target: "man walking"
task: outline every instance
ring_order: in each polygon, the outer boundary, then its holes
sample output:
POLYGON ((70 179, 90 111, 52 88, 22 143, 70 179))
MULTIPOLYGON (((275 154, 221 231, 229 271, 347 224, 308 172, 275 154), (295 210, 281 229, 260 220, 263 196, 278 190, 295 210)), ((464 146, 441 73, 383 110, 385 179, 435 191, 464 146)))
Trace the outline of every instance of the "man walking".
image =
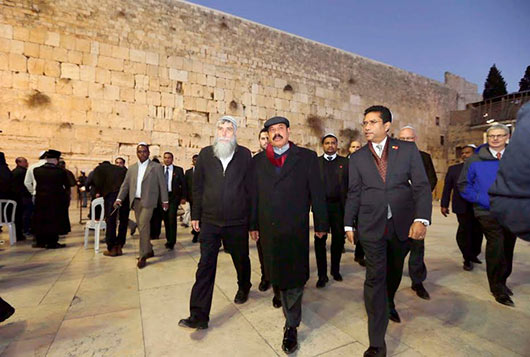
POLYGON ((482 262, 478 259, 478 255, 480 254, 483 236, 480 224, 474 215, 472 204, 466 201, 461 195, 458 189, 457 184, 459 178, 465 161, 473 155, 476 146, 470 143, 461 149, 461 158, 463 162, 449 167, 445 179, 441 203, 441 214, 446 217, 449 213, 449 203, 452 196, 452 211, 457 215, 458 225, 456 236, 457 243, 464 259, 463 269, 467 271, 473 270, 473 263, 481 264, 482 262))
POLYGON ((392 115, 388 108, 379 105, 367 108, 364 114, 363 131, 368 143, 350 158, 349 169, 349 186, 345 212, 345 228, 349 242, 354 242, 354 235, 358 234, 366 255, 366 277, 364 285, 364 298, 368 319, 368 330, 370 345, 363 356, 386 356, 385 335, 389 319, 400 323, 400 317, 395 308, 394 297, 401 281, 405 256, 408 252, 410 240, 421 240, 425 238, 426 228, 431 219, 432 205, 430 188, 420 154, 415 144, 394 139, 387 136, 391 125, 392 115), (357 231, 352 231, 355 226, 357 231))
POLYGON ((166 240, 165 247, 170 250, 173 250, 176 243, 177 229, 177 214, 178 206, 185 203, 185 198, 187 194, 187 189, 183 170, 180 166, 173 165, 174 157, 171 152, 165 152, 163 156, 163 163, 164 177, 167 184, 169 202, 169 206, 168 210, 162 212, 162 218, 164 222, 166 240))
POLYGON ((285 117, 273 117, 265 122, 265 127, 268 131, 270 142, 265 151, 258 154, 252 159, 251 194, 251 214, 250 233, 253 240, 261 241, 263 251, 266 274, 274 288, 279 289, 283 312, 286 319, 282 346, 282 350, 288 354, 293 352, 298 348, 297 329, 301 321, 302 307, 302 298, 305 284, 309 278, 309 212, 311 207, 313 212, 315 235, 320 240, 329 229, 326 211, 325 193, 320 175, 318 159, 315 152, 297 146, 289 140, 290 133, 289 122, 285 117))
POLYGON ((117 199, 114 204, 115 208, 122 205, 122 203, 127 196, 129 197, 129 202, 124 204, 129 204, 130 208, 134 210, 140 233, 139 256, 137 266, 140 269, 145 268, 147 259, 154 256, 154 252, 150 240, 150 222, 153 212, 159 201, 162 201, 162 206, 165 211, 168 207, 168 196, 167 187, 161 165, 149 160, 149 148, 146 143, 142 142, 137 145, 137 152, 138 162, 130 166, 128 171, 122 184, 117 199))
POLYGON ((248 172, 251 156, 250 150, 237 144, 236 135, 237 123, 234 117, 224 116, 217 121, 217 132, 214 144, 206 147, 200 151, 193 179, 193 191, 192 224, 194 230, 201 233, 199 237, 201 254, 196 274, 196 280, 191 292, 190 303, 190 317, 179 320, 179 326, 200 329, 204 329, 208 327, 209 318, 213 295, 219 249, 222 241, 230 253, 237 272, 238 290, 234 299, 235 304, 241 304, 247 301, 251 285, 250 278, 250 266, 248 236, 249 199, 248 192, 248 172))
MULTIPOLYGON (((322 143, 324 154, 319 157, 319 164, 320 174, 323 184, 325 194, 328 220, 331 230, 331 274, 335 281, 343 281, 340 271, 340 263, 345 241, 344 222, 344 208, 348 185, 348 160, 342 157, 337 154, 338 146, 338 139, 334 134, 328 133, 322 139, 322 143)), ((328 233, 321 237, 315 235, 314 242, 314 246, 318 272, 318 280, 316 284, 316 288, 323 288, 329 280, 327 274, 327 266, 326 243, 328 233)))

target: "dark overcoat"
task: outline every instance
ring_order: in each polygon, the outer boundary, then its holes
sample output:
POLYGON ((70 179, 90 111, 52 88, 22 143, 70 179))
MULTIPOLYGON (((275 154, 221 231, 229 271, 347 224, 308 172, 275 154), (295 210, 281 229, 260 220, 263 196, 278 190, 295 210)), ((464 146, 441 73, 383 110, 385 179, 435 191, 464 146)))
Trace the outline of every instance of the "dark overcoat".
POLYGON ((281 289, 289 289, 303 286, 309 278, 309 211, 312 206, 315 231, 327 232, 329 228, 326 209, 325 193, 320 174, 316 152, 291 144, 285 162, 279 173, 267 157, 264 151, 253 157, 251 165, 250 187, 251 197, 251 207, 250 230, 258 230, 263 251, 265 274, 273 285, 277 285, 281 289))
POLYGON ((34 174, 37 185, 35 199, 35 209, 33 219, 33 230, 36 235, 59 235, 69 231, 70 223, 64 213, 65 209, 68 205, 68 199, 67 190, 71 190, 66 171, 53 164, 46 164, 42 166, 34 169, 34 174))

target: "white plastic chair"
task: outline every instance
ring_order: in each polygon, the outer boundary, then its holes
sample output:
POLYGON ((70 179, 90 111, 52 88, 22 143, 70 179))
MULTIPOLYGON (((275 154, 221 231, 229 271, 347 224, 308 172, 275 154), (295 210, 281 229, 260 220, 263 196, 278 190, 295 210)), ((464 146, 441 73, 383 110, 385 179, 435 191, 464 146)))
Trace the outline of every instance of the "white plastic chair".
POLYGON ((100 230, 106 230, 106 223, 104 220, 105 211, 104 208, 104 200, 101 196, 91 201, 91 219, 87 222, 85 226, 84 237, 84 248, 87 249, 88 247, 88 242, 89 230, 94 230, 95 234, 94 249, 96 253, 99 251, 100 235, 100 230), (101 208, 99 217, 96 217, 96 206, 101 208))
POLYGON ((16 235, 15 214, 17 205, 16 201, 12 200, 2 199, 0 201, 0 226, 7 226, 9 230, 10 245, 14 245, 16 242, 16 235), (9 218, 7 212, 9 206, 12 206, 11 218, 9 218))

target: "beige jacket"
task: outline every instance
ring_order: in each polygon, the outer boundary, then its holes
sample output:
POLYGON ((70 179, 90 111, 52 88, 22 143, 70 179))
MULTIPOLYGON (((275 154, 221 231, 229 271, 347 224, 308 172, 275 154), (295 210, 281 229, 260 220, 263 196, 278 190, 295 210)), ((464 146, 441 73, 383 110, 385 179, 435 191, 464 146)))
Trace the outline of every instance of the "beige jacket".
MULTIPOLYGON (((168 202, 168 197, 167 184, 164 177, 163 168, 160 164, 149 160, 141 185, 141 205, 145 208, 155 208, 158 204, 159 201, 164 202, 168 202)), ((131 209, 135 198, 138 174, 138 164, 136 163, 129 167, 125 178, 122 184, 117 198, 122 201, 128 196, 129 198, 129 202, 131 209)))

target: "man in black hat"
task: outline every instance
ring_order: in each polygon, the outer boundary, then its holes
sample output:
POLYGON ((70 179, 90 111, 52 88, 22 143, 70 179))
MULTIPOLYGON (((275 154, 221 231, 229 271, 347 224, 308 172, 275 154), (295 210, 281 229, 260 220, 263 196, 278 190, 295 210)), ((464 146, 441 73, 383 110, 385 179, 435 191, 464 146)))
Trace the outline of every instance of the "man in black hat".
POLYGON ((297 146, 289 140, 290 131, 288 119, 281 117, 273 117, 264 124, 269 133, 270 143, 265 150, 252 158, 251 175, 251 208, 250 233, 253 240, 261 241, 264 259, 265 274, 275 289, 279 289, 284 315, 286 319, 282 348, 285 353, 292 353, 298 348, 297 337, 297 328, 301 321, 302 305, 302 297, 305 284, 309 278, 309 209, 313 210, 314 225, 316 238, 322 238, 329 228, 326 210, 325 193, 320 175, 318 159, 315 152, 297 146))
MULTIPOLYGON (((342 277, 340 273, 340 263, 345 241, 344 222, 344 207, 346 198, 348 182, 348 160, 337 154, 338 146, 338 139, 333 133, 328 133, 322 137, 322 143, 324 154, 319 157, 320 174, 325 188, 326 202, 329 223, 331 230, 331 274, 336 281, 342 281, 342 277)), ((327 274, 327 264, 326 247, 327 233, 322 237, 315 236, 314 245, 316 259, 318 271, 318 280, 316 284, 316 288, 323 288, 329 280, 327 274)))
POLYGON ((62 248, 66 245, 58 243, 59 235, 66 231, 70 223, 65 221, 64 208, 68 203, 68 196, 67 192, 70 188, 66 171, 57 166, 61 153, 55 150, 48 150, 46 153, 46 163, 42 166, 35 168, 33 172, 36 185, 35 202, 35 209, 33 221, 33 229, 36 238, 36 242, 32 247, 50 249, 62 248))

